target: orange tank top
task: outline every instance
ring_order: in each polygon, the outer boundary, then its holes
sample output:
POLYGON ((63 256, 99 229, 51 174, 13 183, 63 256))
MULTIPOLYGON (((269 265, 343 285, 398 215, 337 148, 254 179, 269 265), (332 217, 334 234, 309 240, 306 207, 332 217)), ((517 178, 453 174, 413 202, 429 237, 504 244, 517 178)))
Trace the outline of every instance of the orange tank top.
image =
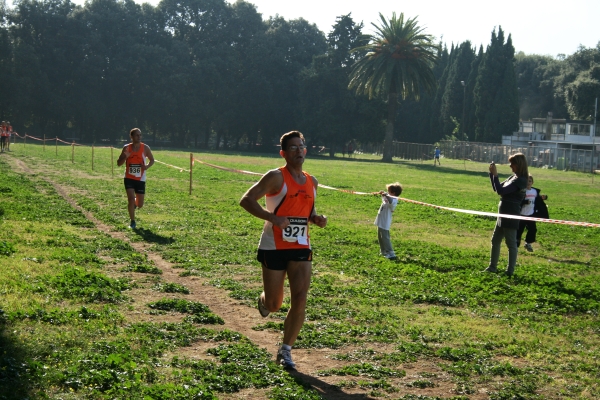
POLYGON ((310 217, 313 213, 316 196, 316 190, 312 178, 308 173, 304 172, 306 182, 303 184, 298 184, 294 179, 285 166, 278 169, 282 172, 284 180, 283 184, 279 192, 273 195, 266 195, 266 209, 278 216, 286 216, 290 220, 290 224, 284 231, 267 220, 265 222, 259 245, 259 249, 268 250, 303 249, 310 248, 309 233, 309 221, 310 217))
POLYGON ((125 178, 141 181, 145 181, 146 177, 145 170, 142 170, 142 167, 145 163, 145 145, 141 142, 138 151, 133 152, 133 144, 129 144, 129 151, 132 151, 131 155, 127 158, 126 163, 125 178))

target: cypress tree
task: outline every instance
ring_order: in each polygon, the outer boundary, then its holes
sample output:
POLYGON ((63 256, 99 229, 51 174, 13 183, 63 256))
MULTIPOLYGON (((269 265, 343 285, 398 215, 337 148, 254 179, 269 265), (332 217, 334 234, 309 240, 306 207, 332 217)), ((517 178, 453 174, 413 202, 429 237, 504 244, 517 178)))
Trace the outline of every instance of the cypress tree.
POLYGON ((519 115, 518 92, 516 84, 516 78, 513 63, 507 63, 503 80, 503 84, 496 97, 493 107, 493 112, 489 113, 489 129, 492 138, 496 139, 495 141, 501 140, 502 135, 510 135, 518 129, 519 115))
POLYGON ((488 47, 479 69, 474 92, 475 114, 477 120, 476 135, 476 141, 499 142, 502 134, 508 134, 511 124, 498 125, 500 121, 513 115, 507 116, 495 115, 501 112, 499 108, 501 100, 516 101, 515 105, 511 104, 502 104, 502 110, 511 110, 517 106, 517 116, 514 123, 518 123, 518 99, 516 93, 503 93, 507 91, 516 91, 516 80, 514 74, 514 49, 510 35, 506 43, 504 43, 504 33, 499 26, 498 35, 493 30, 491 43, 488 47), (512 75, 505 70, 512 67, 512 75), (505 85, 512 85, 510 88, 505 85))
POLYGON ((475 132, 478 125, 475 114, 474 91, 479 68, 483 59, 484 53, 482 44, 480 47, 477 55, 473 60, 469 76, 466 83, 466 100, 464 130, 463 130, 467 135, 469 140, 472 141, 476 140, 476 136, 475 132))
POLYGON ((440 117, 441 131, 443 136, 451 135, 455 127, 451 117, 453 117, 460 121, 461 127, 461 132, 464 132, 463 119, 463 106, 466 95, 466 88, 462 86, 461 80, 466 85, 475 57, 470 41, 465 41, 456 49, 456 54, 450 66, 443 95, 441 104, 440 117))
POLYGON ((442 132, 441 112, 442 104, 442 99, 448 78, 449 70, 456 55, 456 53, 453 43, 441 76, 438 81, 438 87, 431 108, 430 137, 433 141, 437 141, 443 137, 442 132))

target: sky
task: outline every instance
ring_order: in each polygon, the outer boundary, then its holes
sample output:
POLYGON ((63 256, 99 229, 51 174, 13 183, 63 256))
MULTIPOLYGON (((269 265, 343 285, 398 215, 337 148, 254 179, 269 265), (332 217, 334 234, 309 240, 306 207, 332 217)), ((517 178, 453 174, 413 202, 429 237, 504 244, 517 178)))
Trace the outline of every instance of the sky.
MULTIPOLYGON (((501 26, 507 39, 510 33, 515 50, 530 54, 548 55, 554 57, 560 54, 569 55, 577 51, 579 46, 596 47, 600 40, 600 0, 570 0, 561 2, 542 0, 509 0, 490 2, 483 0, 423 0, 419 1, 381 0, 246 0, 256 6, 259 13, 266 19, 277 14, 288 20, 302 18, 317 25, 326 35, 335 23, 336 17, 350 13, 355 22, 364 22, 363 33, 374 33, 371 23, 379 23, 379 12, 389 19, 394 11, 399 15, 402 11, 406 18, 417 17, 420 26, 436 38, 436 42, 440 39, 450 47, 452 43, 459 44, 466 40, 470 40, 473 46, 483 45, 484 49, 490 43, 492 31, 501 26)), ((139 3, 147 2, 156 6, 159 0, 133 0, 139 3)), ((75 3, 83 4, 85 0, 71 0, 75 3)), ((232 3, 236 0, 225 0, 232 3)))
POLYGON ((420 26, 425 28, 426 32, 447 43, 449 48, 452 43, 459 44, 468 39, 475 46, 483 45, 484 49, 490 43, 492 30, 501 26, 506 38, 511 34, 514 47, 517 52, 522 51, 527 54, 549 55, 555 57, 559 54, 569 55, 577 51, 580 44, 586 47, 595 47, 600 41, 600 0, 571 0, 562 2, 542 0, 508 0, 492 2, 477 0, 432 0, 418 1, 386 0, 347 0, 343 1, 323 0, 246 0, 257 6, 258 12, 262 13, 264 19, 277 14, 287 19, 303 18, 315 24, 327 35, 335 21, 336 17, 350 13, 355 22, 364 22, 363 33, 373 33, 372 23, 379 23, 379 12, 389 19, 394 11, 399 15, 402 11, 406 18, 417 17, 420 26))

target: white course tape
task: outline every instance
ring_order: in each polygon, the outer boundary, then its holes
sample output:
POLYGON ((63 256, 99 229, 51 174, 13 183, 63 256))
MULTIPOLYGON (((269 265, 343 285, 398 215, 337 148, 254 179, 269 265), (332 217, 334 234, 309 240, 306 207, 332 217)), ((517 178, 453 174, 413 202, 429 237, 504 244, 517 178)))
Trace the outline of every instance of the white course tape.
MULTIPOLYGON (((585 222, 572 221, 549 219, 522 216, 478 211, 440 206, 409 199, 392 196, 389 196, 405 202, 420 205, 461 213, 476 215, 487 216, 497 218, 503 218, 533 221, 547 223, 568 225, 600 228, 600 224, 585 222)), ((194 160, 211 167, 227 171, 247 174, 252 175, 258 175, 262 176, 263 174, 224 167, 211 164, 210 164, 197 159, 194 160)), ((337 188, 321 184, 317 186, 327 189, 358 195, 380 195, 377 192, 373 193, 347 190, 337 188)))

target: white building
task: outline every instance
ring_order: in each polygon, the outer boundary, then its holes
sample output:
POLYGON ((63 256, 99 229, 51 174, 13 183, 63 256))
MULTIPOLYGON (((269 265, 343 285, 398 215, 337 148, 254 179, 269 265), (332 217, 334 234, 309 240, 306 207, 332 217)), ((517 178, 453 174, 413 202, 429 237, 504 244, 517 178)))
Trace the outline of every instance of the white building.
POLYGON ((588 165, 594 169, 598 169, 598 155, 600 155, 600 136, 595 135, 593 122, 561 119, 552 119, 552 113, 548 113, 548 118, 535 118, 530 121, 520 122, 518 131, 509 136, 502 135, 502 144, 521 147, 533 147, 539 149, 536 159, 537 166, 546 165, 560 169, 572 169, 581 170, 582 165, 588 165))

